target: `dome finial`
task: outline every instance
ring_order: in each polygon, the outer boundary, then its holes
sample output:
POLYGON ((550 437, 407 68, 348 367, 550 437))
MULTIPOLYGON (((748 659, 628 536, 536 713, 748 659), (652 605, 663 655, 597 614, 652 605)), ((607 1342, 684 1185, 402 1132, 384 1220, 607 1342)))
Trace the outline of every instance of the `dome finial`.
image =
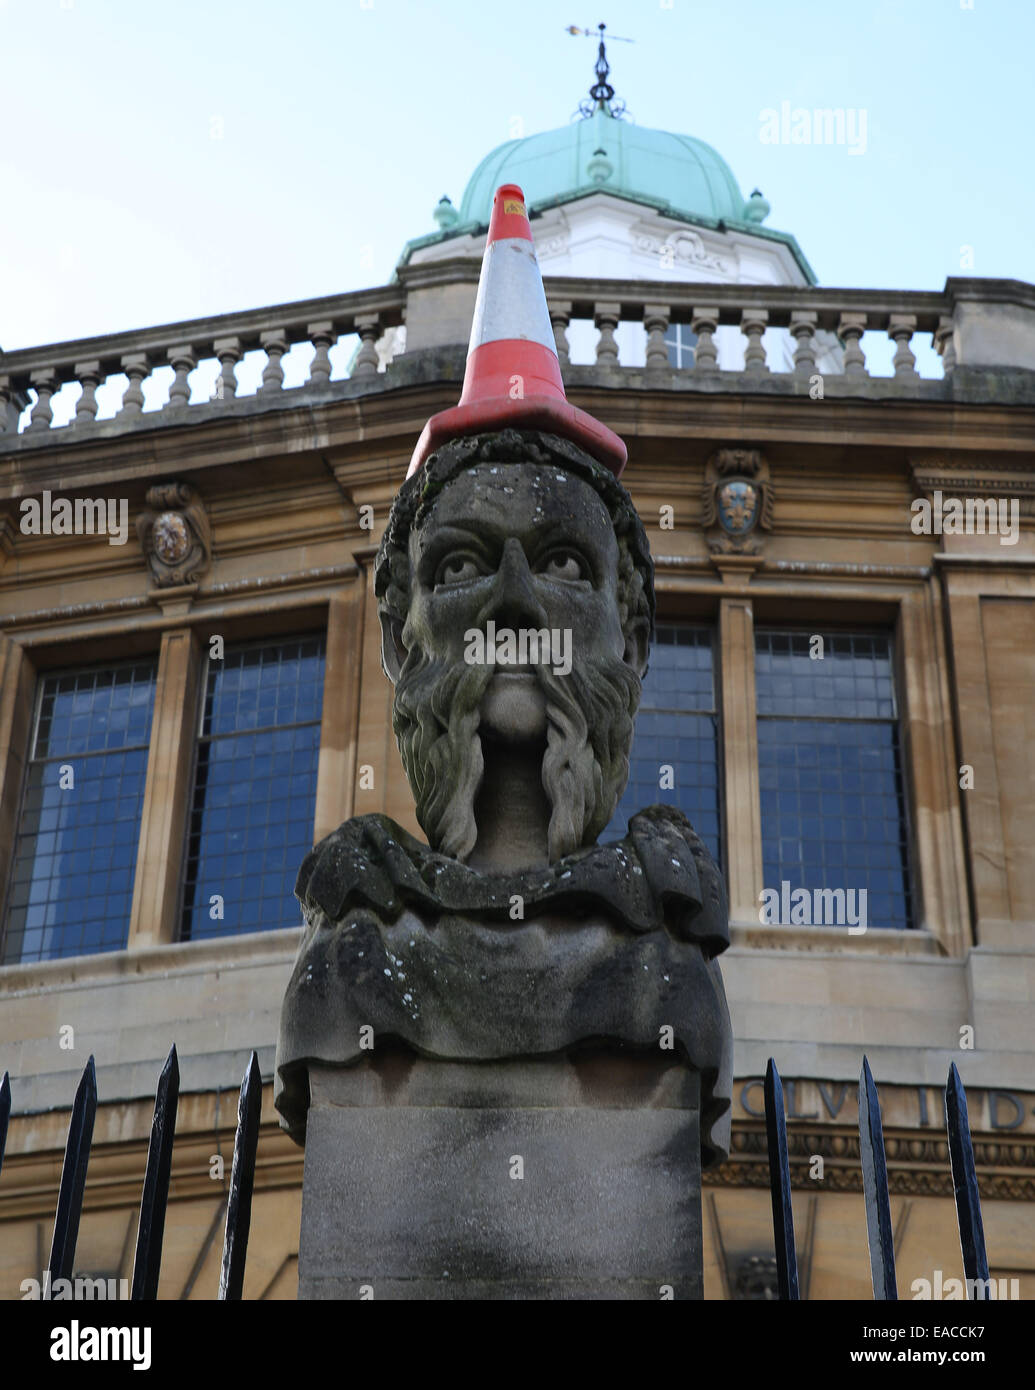
POLYGON ((459 216, 450 198, 444 195, 436 206, 433 215, 435 221, 441 231, 448 231, 459 223, 459 216))
MULTIPOLYGON (((614 88, 607 80, 611 69, 607 60, 604 37, 606 26, 603 22, 597 26, 599 35, 598 54, 595 66, 595 74, 596 80, 589 90, 589 100, 584 99, 579 105, 578 112, 584 118, 590 118, 600 110, 615 118, 621 118, 625 113, 626 109, 624 101, 614 101, 614 88)), ((565 30, 571 35, 593 37, 593 31, 572 25, 565 30)), ((611 41, 634 42, 633 39, 611 35, 611 41)))
POLYGON ((766 219, 771 209, 769 202, 764 197, 759 189, 755 188, 744 204, 742 216, 746 222, 759 224, 766 219))

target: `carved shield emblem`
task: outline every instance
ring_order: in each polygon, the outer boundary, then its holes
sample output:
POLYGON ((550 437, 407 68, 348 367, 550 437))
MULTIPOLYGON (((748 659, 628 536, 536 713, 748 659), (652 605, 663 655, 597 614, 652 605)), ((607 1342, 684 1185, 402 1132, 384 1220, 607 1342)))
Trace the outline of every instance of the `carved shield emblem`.
POLYGON ((760 497, 759 489, 755 483, 745 477, 734 477, 724 481, 718 488, 718 518, 723 529, 732 536, 744 536, 752 530, 758 520, 760 497))
POLYGON ((145 509, 137 516, 137 533, 154 582, 160 588, 195 583, 209 567, 211 550, 209 521, 201 500, 191 487, 178 481, 151 487, 147 492, 145 509))

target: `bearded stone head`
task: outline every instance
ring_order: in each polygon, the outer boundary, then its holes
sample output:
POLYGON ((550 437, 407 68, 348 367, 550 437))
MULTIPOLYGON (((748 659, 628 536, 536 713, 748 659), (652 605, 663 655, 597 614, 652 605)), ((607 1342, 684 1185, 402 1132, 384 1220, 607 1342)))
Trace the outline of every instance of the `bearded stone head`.
POLYGON ((384 668, 395 686, 393 726, 421 825, 433 849, 466 862, 479 838, 479 820, 488 815, 521 817, 521 806, 490 805, 480 793, 496 758, 536 768, 548 811, 547 847, 550 863, 595 842, 613 815, 628 778, 630 746, 654 618, 653 565, 645 532, 628 494, 609 471, 572 443, 550 434, 511 429, 455 439, 437 450, 403 486, 393 506, 375 568, 384 668))

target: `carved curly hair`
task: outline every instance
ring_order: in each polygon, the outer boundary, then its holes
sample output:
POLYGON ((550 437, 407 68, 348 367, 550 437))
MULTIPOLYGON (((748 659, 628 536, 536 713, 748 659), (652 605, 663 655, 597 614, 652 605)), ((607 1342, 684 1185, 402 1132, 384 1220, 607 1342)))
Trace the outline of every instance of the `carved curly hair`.
POLYGON ((408 545, 411 529, 422 526, 442 489, 464 470, 480 463, 529 463, 542 466, 560 465, 591 485, 604 502, 612 521, 619 549, 617 592, 623 634, 638 618, 647 617, 653 639, 655 606, 654 566, 643 524, 627 491, 610 472, 573 443, 557 436, 537 431, 505 430, 453 439, 432 454, 418 472, 404 482, 394 502, 375 563, 375 590, 380 614, 405 622, 410 602, 410 566, 408 545))

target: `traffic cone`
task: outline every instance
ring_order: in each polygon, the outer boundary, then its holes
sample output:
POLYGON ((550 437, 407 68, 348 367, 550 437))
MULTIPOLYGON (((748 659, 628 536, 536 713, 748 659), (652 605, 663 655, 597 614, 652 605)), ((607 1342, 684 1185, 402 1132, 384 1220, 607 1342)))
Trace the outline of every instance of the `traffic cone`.
POLYGON ((589 414, 567 403, 540 270, 536 259, 523 193, 519 186, 510 183, 496 190, 478 289, 462 394, 458 406, 434 415, 425 426, 414 451, 407 476, 412 476, 436 448, 455 437, 508 428, 543 430, 572 441, 619 477, 628 454, 621 439, 589 414))

